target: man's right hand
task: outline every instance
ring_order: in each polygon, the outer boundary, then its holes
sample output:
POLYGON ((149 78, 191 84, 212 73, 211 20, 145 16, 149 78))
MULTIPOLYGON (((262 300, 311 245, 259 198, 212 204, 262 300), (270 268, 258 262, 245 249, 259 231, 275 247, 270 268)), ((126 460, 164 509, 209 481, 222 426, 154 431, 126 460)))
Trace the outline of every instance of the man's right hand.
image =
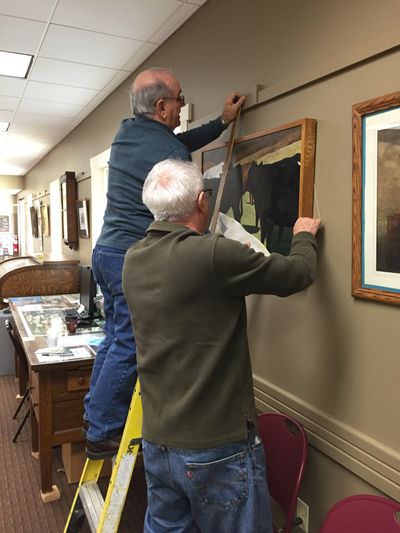
POLYGON ((312 233, 315 236, 321 226, 321 219, 317 219, 305 217, 299 217, 293 227, 293 235, 303 231, 312 233))
POLYGON ((226 124, 228 124, 232 122, 238 113, 239 109, 243 104, 245 100, 245 96, 244 96, 234 90, 233 92, 229 94, 225 102, 223 111, 221 117, 226 124))

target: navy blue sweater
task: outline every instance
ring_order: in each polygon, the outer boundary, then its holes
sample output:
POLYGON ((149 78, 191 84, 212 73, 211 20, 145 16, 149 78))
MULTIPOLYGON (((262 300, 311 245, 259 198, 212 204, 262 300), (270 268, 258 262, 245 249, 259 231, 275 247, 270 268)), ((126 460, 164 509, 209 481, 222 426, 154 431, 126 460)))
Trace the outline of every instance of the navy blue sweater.
POLYGON ((146 235, 146 230, 153 219, 152 215, 142 201, 142 192, 143 184, 149 172, 155 164, 166 159, 191 160, 191 152, 204 146, 218 137, 225 128, 219 118, 199 127, 184 133, 176 135, 165 125, 157 121, 142 117, 124 119, 112 144, 109 166, 107 204, 104 216, 102 231, 98 239, 97 244, 126 251, 132 244, 146 235))

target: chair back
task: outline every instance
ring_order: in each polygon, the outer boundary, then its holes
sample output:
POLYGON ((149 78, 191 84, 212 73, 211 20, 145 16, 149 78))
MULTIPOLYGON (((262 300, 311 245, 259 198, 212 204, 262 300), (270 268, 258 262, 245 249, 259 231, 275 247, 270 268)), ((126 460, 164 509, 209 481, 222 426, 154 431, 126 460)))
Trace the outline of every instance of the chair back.
POLYGON ((290 416, 278 413, 263 413, 257 419, 259 434, 264 446, 265 453, 268 485, 271 496, 279 506, 286 519, 285 525, 280 531, 287 533, 291 531, 295 514, 299 489, 304 473, 308 450, 308 444, 305 432, 301 424, 290 416))
POLYGON ((325 517, 320 533, 400 533, 399 512, 400 514, 400 503, 394 501, 384 497, 372 495, 354 495, 345 498, 336 503, 330 510, 325 517))

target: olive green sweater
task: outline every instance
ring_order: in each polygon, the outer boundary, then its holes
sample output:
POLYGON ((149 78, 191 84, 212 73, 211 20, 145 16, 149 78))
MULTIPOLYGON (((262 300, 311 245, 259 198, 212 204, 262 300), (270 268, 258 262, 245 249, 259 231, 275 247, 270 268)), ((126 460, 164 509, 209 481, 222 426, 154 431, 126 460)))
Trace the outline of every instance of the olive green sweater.
POLYGON ((313 282, 316 276, 317 250, 316 240, 310 233, 302 232, 293 238, 291 253, 286 257, 275 253, 267 257, 250 249, 246 246, 217 234, 200 234, 182 225, 170 222, 153 222, 148 229, 148 236, 130 247, 126 255, 123 276, 123 289, 131 312, 137 348, 138 375, 141 383, 143 411, 143 437, 153 443, 182 448, 209 448, 244 439, 247 435, 247 420, 255 421, 252 375, 247 336, 245 296, 254 293, 287 296, 305 288, 313 282))

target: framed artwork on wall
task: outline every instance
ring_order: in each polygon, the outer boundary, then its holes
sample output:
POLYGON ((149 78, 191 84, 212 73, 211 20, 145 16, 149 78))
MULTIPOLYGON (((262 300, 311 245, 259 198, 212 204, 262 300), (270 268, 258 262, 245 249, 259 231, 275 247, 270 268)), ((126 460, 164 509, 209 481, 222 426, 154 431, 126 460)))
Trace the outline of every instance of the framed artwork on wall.
MULTIPOLYGON (((293 225, 298 216, 312 216, 313 204, 316 120, 305 118, 270 130, 266 130, 242 137, 236 140, 234 145, 221 203, 220 211, 234 218, 250 233, 256 236, 267 248, 271 252, 278 252, 287 255, 290 251, 293 225)), ((202 169, 205 179, 205 187, 214 190, 210 200, 210 212, 213 213, 220 178, 222 174, 227 143, 202 151, 202 169)))
POLYGON ((1 232, 8 233, 9 231, 9 216, 7 215, 0 215, 0 234, 1 232))
POLYGON ((90 234, 89 233, 89 201, 86 199, 82 200, 77 200, 76 204, 78 223, 78 230, 80 238, 89 238, 90 234))
POLYGON ((31 206, 30 209, 30 213, 32 232, 32 236, 35 238, 39 238, 39 229, 38 214, 37 209, 35 206, 31 206))
POLYGON ((47 205, 43 204, 40 206, 41 224, 41 231, 43 236, 48 236, 50 235, 49 214, 49 206, 47 205))
POLYGON ((400 305, 400 91, 353 105, 353 221, 352 296, 400 305))

